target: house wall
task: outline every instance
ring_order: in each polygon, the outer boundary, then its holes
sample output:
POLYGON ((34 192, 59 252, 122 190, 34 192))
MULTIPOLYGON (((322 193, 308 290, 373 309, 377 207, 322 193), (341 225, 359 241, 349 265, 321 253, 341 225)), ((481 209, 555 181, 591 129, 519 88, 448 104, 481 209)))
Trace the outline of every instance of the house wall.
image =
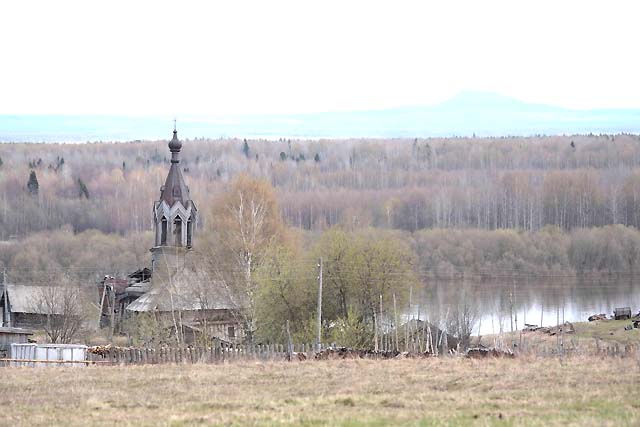
POLYGON ((39 329, 43 327, 47 320, 47 316, 45 315, 30 313, 12 313, 12 326, 15 327, 22 328, 39 329))
POLYGON ((28 337, 32 334, 25 332, 20 332, 5 330, 0 329, 0 356, 5 357, 9 354, 11 347, 11 343, 28 343, 28 337))
MULTIPOLYGON (((217 338, 229 342, 238 343, 242 342, 245 336, 243 330, 242 325, 230 310, 196 310, 194 311, 181 311, 178 316, 183 325, 190 325, 204 332, 210 339, 217 338)), ((185 340, 188 345, 199 338, 185 328, 185 340)), ((172 321, 172 314, 168 312, 157 313, 168 321, 172 321)))

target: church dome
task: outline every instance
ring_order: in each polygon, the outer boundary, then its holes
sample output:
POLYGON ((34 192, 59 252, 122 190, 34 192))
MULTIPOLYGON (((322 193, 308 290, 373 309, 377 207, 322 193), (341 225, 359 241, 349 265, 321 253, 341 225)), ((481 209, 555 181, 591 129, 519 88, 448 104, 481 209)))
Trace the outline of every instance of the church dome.
POLYGON ((177 136, 177 131, 175 128, 173 132, 173 137, 171 141, 169 142, 168 146, 170 150, 172 153, 176 152, 180 152, 181 148, 182 148, 182 144, 179 140, 177 136))

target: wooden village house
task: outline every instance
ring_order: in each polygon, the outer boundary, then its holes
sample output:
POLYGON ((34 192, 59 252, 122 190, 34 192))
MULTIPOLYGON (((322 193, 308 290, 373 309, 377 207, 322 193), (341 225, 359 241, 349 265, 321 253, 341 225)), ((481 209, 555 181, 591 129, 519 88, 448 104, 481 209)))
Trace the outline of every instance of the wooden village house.
POLYGON ((17 328, 42 329, 45 325, 60 323, 63 317, 80 316, 82 311, 90 307, 91 296, 88 288, 64 283, 52 283, 48 285, 36 285, 6 284, 3 291, 0 295, 0 305, 2 316, 2 322, 0 326, 17 328))

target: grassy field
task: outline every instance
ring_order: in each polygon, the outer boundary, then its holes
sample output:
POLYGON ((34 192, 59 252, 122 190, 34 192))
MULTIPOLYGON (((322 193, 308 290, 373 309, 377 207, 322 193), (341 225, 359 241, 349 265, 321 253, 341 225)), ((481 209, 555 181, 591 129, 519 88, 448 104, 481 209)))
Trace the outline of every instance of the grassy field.
MULTIPOLYGON (((561 336, 565 349, 581 351, 585 353, 594 353, 597 347, 596 339, 600 340, 600 348, 617 345, 621 348, 627 345, 640 346, 640 329, 625 330, 625 326, 631 325, 631 320, 604 320, 606 321, 582 322, 573 323, 575 333, 567 333, 561 336)), ((496 335, 489 335, 483 336, 481 341, 482 345, 492 347, 501 341, 505 346, 510 347, 515 343, 524 351, 529 351, 534 354, 540 353, 542 349, 552 350, 558 348, 558 336, 538 331, 534 332, 519 332, 505 332, 502 336, 496 335)), ((473 337, 472 343, 477 345, 477 338, 473 337)))
POLYGON ((244 363, 220 365, 182 365, 69 368, 0 368, 0 424, 15 426, 61 425, 70 426, 99 425, 141 425, 154 426, 211 425, 394 426, 467 425, 488 426, 549 425, 600 426, 640 425, 640 361, 636 358, 588 358, 575 357, 562 360, 553 358, 486 360, 454 359, 389 360, 385 361, 357 360, 286 363, 244 363))

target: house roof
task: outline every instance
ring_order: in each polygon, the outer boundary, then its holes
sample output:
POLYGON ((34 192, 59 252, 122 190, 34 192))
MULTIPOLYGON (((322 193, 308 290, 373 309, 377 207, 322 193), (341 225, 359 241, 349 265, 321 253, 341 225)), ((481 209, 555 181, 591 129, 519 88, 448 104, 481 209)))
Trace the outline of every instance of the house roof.
POLYGON ((21 328, 9 327, 0 327, 0 334, 9 334, 28 335, 32 335, 35 333, 31 331, 26 329, 21 328))
POLYGON ((126 309, 135 312, 146 312, 155 311, 160 312, 208 310, 233 310, 239 307, 234 303, 230 295, 219 281, 213 279, 209 275, 188 270, 184 270, 175 274, 168 283, 154 283, 150 290, 131 303, 126 309))
POLYGON ((120 279, 112 277, 105 277, 101 284, 100 282, 98 286, 101 290, 105 284, 112 287, 118 294, 124 292, 129 285, 129 281, 124 279, 120 279))
POLYGON ((132 282, 137 282, 135 283, 148 281, 151 277, 152 273, 150 269, 146 267, 143 268, 138 270, 132 273, 127 276, 132 282))
POLYGON ((8 300, 10 305, 11 312, 16 313, 37 313, 39 312, 36 307, 36 301, 42 297, 42 293, 45 287, 41 286, 36 286, 16 285, 8 284, 7 287, 8 300))
POLYGON ((19 285, 13 284, 7 284, 7 290, 9 306, 12 313, 43 314, 62 314, 62 310, 60 307, 60 302, 55 299, 56 294, 51 294, 57 289, 62 289, 61 287, 57 288, 53 286, 19 285))

